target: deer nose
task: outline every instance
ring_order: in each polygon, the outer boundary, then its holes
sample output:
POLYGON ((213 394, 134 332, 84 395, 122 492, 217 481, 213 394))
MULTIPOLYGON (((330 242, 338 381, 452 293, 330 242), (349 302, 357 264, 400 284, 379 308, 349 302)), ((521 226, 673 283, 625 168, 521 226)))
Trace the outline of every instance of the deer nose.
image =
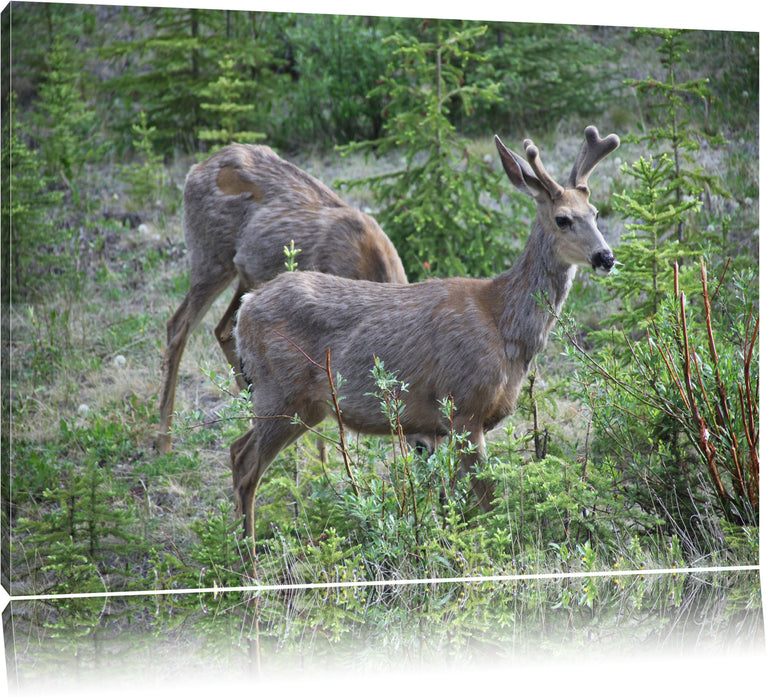
POLYGON ((609 250, 601 250, 603 251, 598 251, 592 256, 591 263, 594 270, 595 271, 600 274, 607 274, 612 268, 614 266, 615 260, 614 254, 609 250))

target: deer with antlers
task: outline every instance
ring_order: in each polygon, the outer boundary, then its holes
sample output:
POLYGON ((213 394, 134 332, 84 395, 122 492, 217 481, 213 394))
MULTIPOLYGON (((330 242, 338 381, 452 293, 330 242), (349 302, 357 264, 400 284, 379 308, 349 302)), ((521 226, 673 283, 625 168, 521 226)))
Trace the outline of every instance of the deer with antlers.
MULTIPOLYGON (((190 284, 187 294, 167 325, 167 346, 163 362, 163 378, 159 429, 155 447, 161 454, 172 450, 171 426, 179 366, 187 340, 217 297, 238 277, 237 287, 230 304, 215 329, 215 335, 228 361, 237 373, 240 369, 233 334, 235 314, 245 292, 285 271, 284 249, 293 241, 299 252, 295 259, 299 269, 313 270, 351 278, 384 282, 407 283, 405 272, 394 246, 373 218, 349 206, 322 183, 264 146, 230 144, 190 169, 184 188, 183 230, 190 260, 190 284)), ((237 382, 245 388, 240 374, 237 382)))
POLYGON ((235 329, 237 349, 246 379, 252 384, 254 416, 250 430, 231 444, 232 476, 237 513, 244 516, 245 536, 254 535, 254 502, 258 481, 278 453, 331 413, 330 382, 321 368, 328 355, 331 370, 345 378, 346 397, 337 403, 342 422, 352 430, 387 435, 392 429, 375 396, 371 371, 375 356, 408 387, 402 421, 405 432, 443 436, 452 428, 441 412, 440 400, 453 397, 452 431, 466 437, 476 449, 463 454, 461 472, 470 473, 474 504, 488 511, 493 499, 493 484, 474 475, 476 463, 484 458, 484 435, 513 410, 525 375, 534 356, 544 348, 555 318, 568 294, 578 265, 589 266, 598 276, 610 273, 616 258, 597 227, 597 211, 589 202, 588 178, 597 164, 620 144, 616 134, 601 139, 595 126, 585 128, 585 139, 565 185, 558 184, 544 168, 537 147, 529 140, 523 142, 527 161, 507 148, 496 136, 496 144, 505 172, 515 187, 536 200, 536 220, 522 253, 510 269, 492 279, 433 279, 405 285, 343 279, 315 272, 284 273, 244 297, 235 329))

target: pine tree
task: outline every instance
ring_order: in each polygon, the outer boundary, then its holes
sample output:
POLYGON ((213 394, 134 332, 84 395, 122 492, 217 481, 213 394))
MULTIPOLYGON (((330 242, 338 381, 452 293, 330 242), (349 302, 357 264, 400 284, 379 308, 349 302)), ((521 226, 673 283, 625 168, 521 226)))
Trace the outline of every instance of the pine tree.
POLYGON ((2 144, 2 200, 1 204, 2 226, 2 300, 6 301, 30 295, 39 288, 39 276, 41 269, 46 268, 58 255, 57 245, 63 235, 55 225, 55 210, 62 198, 63 192, 52 190, 52 179, 43 173, 43 162, 39 152, 33 150, 27 145, 21 124, 17 118, 14 96, 10 95, 8 111, 9 119, 4 120, 2 144))
POLYGON ((622 238, 617 248, 618 272, 607 280, 607 289, 618 301, 621 308, 607 319, 607 324, 625 328, 630 335, 642 335, 663 297, 673 286, 673 263, 678 260, 689 262, 698 257, 700 251, 694 250, 674 234, 687 212, 698 210, 699 202, 691 198, 680 201, 676 206, 672 203, 670 193, 673 188, 673 165, 668 156, 664 154, 656 158, 647 159, 643 157, 632 164, 623 167, 623 172, 634 179, 637 187, 614 195, 614 208, 625 215, 627 233, 622 238))
POLYGON ((156 127, 148 124, 146 111, 141 111, 138 117, 138 122, 132 125, 132 131, 136 136, 132 144, 140 160, 140 165, 121 166, 121 178, 129 184, 128 193, 137 208, 141 208, 145 206, 153 206, 160 200, 164 186, 168 178, 165 170, 163 157, 155 151, 153 143, 156 127))
POLYGON ((495 171, 470 149, 468 142, 459 136, 450 118, 455 102, 465 111, 471 111, 474 100, 492 101, 497 99, 498 86, 489 81, 471 85, 466 83, 466 67, 481 58, 471 51, 475 40, 487 30, 486 25, 457 30, 440 20, 433 23, 432 36, 424 41, 413 36, 396 34, 386 39, 393 47, 393 59, 388 71, 373 92, 386 103, 384 135, 374 140, 352 143, 343 149, 345 155, 358 150, 371 149, 379 156, 399 151, 406 157, 406 167, 398 171, 344 183, 348 187, 367 185, 382 205, 378 219, 396 245, 411 278, 417 279, 425 273, 442 276, 461 275, 487 276, 502 270, 511 257, 505 212, 482 203, 486 194, 498 200, 507 191, 501 171, 495 171))
POLYGON ((620 307, 604 324, 610 326, 621 327, 632 337, 641 337, 664 296, 673 291, 673 264, 678 263, 681 270, 680 283, 689 292, 698 290, 697 274, 692 265, 703 255, 720 251, 719 241, 704 229, 701 233, 692 218, 702 208, 702 194, 706 191, 723 192, 721 183, 711 174, 693 165, 692 154, 698 151, 700 142, 705 139, 709 146, 721 143, 721 139, 708 138, 693 125, 693 108, 709 96, 707 79, 697 78, 679 81, 682 56, 686 53, 685 30, 650 29, 636 31, 636 35, 659 39, 658 49, 666 74, 663 80, 652 78, 628 82, 645 100, 644 133, 626 136, 627 141, 645 144, 651 149, 649 153, 621 170, 635 182, 633 186, 614 196, 614 208, 624 216, 627 232, 617 249, 618 274, 607 280, 607 288, 620 307))
POLYGON ((43 491, 43 499, 54 506, 37 519, 20 518, 17 525, 20 532, 27 532, 28 536, 23 540, 27 558, 42 561, 41 571, 48 572, 56 588, 73 592, 85 590, 99 590, 99 577, 111 571, 109 557, 134 551, 137 547, 138 537, 131 531, 137 520, 132 511, 117 506, 118 496, 105 469, 101 467, 95 454, 88 454, 85 465, 80 468, 72 461, 66 461, 59 467, 60 483, 43 491))
MULTIPOLYGON (((125 116, 117 121, 119 130, 126 133, 137 118, 136 105, 141 103, 148 116, 148 122, 155 127, 154 145, 160 152, 175 147, 191 152, 199 149, 200 130, 213 128, 211 113, 202 103, 220 106, 219 119, 224 117, 223 105, 229 102, 241 106, 238 111, 231 110, 231 118, 250 110, 253 122, 264 120, 271 109, 275 86, 280 78, 272 65, 272 50, 276 41, 270 21, 266 28, 262 19, 266 13, 239 13, 200 9, 157 8, 144 11, 153 29, 138 40, 112 43, 101 51, 102 57, 129 65, 120 75, 103 83, 103 91, 112 98, 125 116), (240 100, 226 101, 220 97, 212 98, 213 90, 232 89, 236 82, 240 83, 240 100), (229 68, 235 74, 224 84, 219 84, 221 69, 219 63, 228 55, 234 62, 229 68)), ((237 132, 244 128, 238 121, 237 132)))
POLYGON ((82 61, 74 50, 57 41, 48 58, 50 69, 40 89, 40 97, 35 114, 36 134, 41 144, 40 151, 47 168, 49 175, 57 177, 69 191, 76 209, 81 210, 84 204, 81 193, 81 176, 84 165, 98 156, 98 150, 93 145, 93 132, 96 126, 95 111, 91 109, 82 93, 81 76, 82 61))
POLYGON ((215 123, 217 128, 199 129, 198 138, 214 144, 211 150, 216 150, 223 145, 235 142, 255 142, 265 140, 267 134, 242 128, 248 114, 255 112, 254 106, 250 103, 247 96, 252 89, 251 83, 239 77, 234 59, 228 56, 218 61, 219 69, 217 77, 209 83, 201 93, 203 100, 200 105, 207 117, 208 123, 215 123))
POLYGON ((696 128, 692 113, 699 105, 711 99, 708 78, 692 78, 682 81, 679 76, 682 69, 682 59, 688 52, 685 36, 690 30, 661 29, 634 29, 635 37, 651 37, 659 40, 657 50, 666 73, 662 80, 650 77, 627 82, 644 98, 644 133, 627 138, 631 141, 648 144, 652 157, 667 156, 670 161, 671 169, 666 192, 677 212, 681 209, 686 214, 677 217, 674 229, 676 239, 682 243, 687 235, 688 213, 698 209, 682 205, 689 200, 698 200, 706 188, 718 193, 724 192, 719 179, 699 167, 694 167, 693 154, 699 150, 702 141, 713 147, 725 143, 721 137, 710 135, 696 128))

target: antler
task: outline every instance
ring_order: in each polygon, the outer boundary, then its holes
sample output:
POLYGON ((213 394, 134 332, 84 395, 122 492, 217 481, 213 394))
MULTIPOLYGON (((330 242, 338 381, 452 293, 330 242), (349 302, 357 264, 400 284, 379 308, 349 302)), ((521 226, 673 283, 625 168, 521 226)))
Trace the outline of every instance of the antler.
MULTIPOLYGON (((543 190, 554 200, 559 198, 565 189, 551 177, 544 167, 539 155, 539 150, 530 139, 526 139, 523 144, 528 162, 507 148, 496 135, 495 141, 507 174, 515 186, 532 194, 529 189, 543 190)), ((607 155, 619 146, 620 140, 614 133, 601 140, 596 126, 588 126, 585 130, 585 140, 578 154, 570 175, 566 182, 565 187, 570 189, 574 188, 587 191, 587 181, 595 166, 607 155)))
POLYGON ((539 155, 538 149, 530 139, 526 139, 523 144, 529 162, 538 180, 553 200, 561 196, 565 189, 551 177, 544 167, 539 155))
POLYGON ((617 135, 612 134, 601 140, 596 126, 588 126, 585 130, 585 141, 580 150, 566 184, 570 188, 587 189, 587 181, 589 176, 598 163, 607 155, 619 146, 620 141, 617 135))

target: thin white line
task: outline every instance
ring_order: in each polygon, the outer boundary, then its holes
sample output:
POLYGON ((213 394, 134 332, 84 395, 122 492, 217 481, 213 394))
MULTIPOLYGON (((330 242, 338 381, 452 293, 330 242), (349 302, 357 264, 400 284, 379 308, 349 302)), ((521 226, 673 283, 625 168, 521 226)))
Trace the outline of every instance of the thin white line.
POLYGON ((581 572, 562 572, 529 574, 456 577, 445 578, 391 579, 376 580, 266 585, 261 584, 241 586, 156 590, 146 591, 112 591, 63 594, 38 594, 9 596, 9 602, 22 601, 117 597, 132 597, 153 595, 222 594, 233 592, 269 592, 320 589, 440 584, 449 583, 472 583, 584 578, 592 578, 704 573, 715 572, 760 571, 760 565, 743 565, 719 567, 684 567, 657 569, 640 569, 581 572))

